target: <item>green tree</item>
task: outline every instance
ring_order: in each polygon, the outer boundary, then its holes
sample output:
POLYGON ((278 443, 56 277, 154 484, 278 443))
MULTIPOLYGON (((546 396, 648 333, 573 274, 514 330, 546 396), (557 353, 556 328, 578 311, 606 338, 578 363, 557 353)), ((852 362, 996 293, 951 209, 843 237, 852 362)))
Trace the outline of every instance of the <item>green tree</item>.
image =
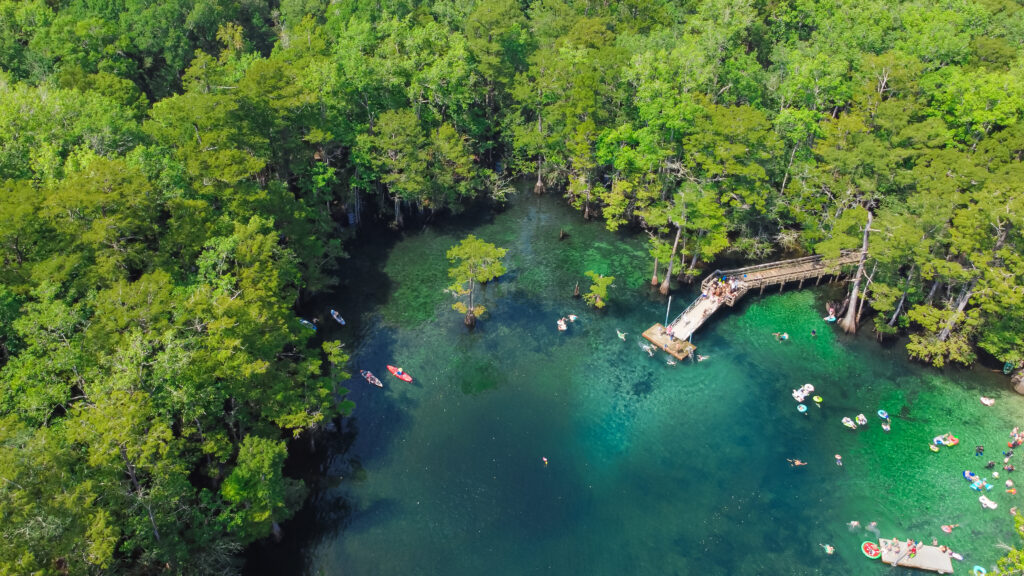
POLYGON ((220 492, 229 505, 223 513, 230 531, 237 534, 242 541, 252 541, 280 531, 278 522, 289 516, 297 503, 302 502, 302 483, 283 476, 282 469, 287 452, 284 443, 248 435, 240 446, 237 464, 222 485, 220 492))
POLYGON ((596 308, 601 309, 607 305, 607 295, 608 289, 616 278, 612 276, 605 276, 592 271, 586 271, 585 275, 590 278, 592 282, 586 294, 584 294, 584 299, 587 303, 596 308))
POLYGON ((506 255, 507 249, 497 247, 470 234, 458 244, 447 251, 446 256, 449 261, 454 264, 449 270, 448 274, 453 283, 448 289, 457 297, 462 299, 453 304, 453 309, 465 315, 464 323, 471 328, 475 326, 478 317, 485 312, 485 306, 475 304, 476 284, 484 284, 502 275, 507 271, 501 259, 506 255))

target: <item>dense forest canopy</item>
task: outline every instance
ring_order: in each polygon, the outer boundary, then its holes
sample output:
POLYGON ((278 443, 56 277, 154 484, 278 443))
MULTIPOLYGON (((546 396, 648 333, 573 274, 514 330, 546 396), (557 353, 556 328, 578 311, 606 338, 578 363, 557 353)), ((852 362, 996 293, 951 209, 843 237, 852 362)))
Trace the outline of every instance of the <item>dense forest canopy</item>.
POLYGON ((406 216, 456 210, 475 198, 504 199, 521 174, 536 178, 536 189, 564 195, 584 216, 649 235, 654 280, 687 279, 725 252, 752 259, 869 247, 857 283, 880 336, 908 332, 910 355, 937 365, 974 362, 978 349, 1012 366, 1024 363, 1024 121, 1024 8, 1010 0, 722 0, 688 1, 461 0, 360 2, 355 0, 0 0, 0 442, 0 573, 222 573, 241 546, 271 534, 301 504, 303 487, 282 473, 287 439, 309 436, 352 407, 339 387, 346 359, 338 342, 323 342, 297 321, 298 302, 345 277, 343 244, 352 223, 375 214, 399 227, 406 216))

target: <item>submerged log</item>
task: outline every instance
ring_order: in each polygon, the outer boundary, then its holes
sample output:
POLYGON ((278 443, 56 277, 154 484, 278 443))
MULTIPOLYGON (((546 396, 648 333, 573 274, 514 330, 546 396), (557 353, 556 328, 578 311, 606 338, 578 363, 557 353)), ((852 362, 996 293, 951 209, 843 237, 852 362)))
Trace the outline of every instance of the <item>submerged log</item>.
POLYGON ((473 312, 469 311, 465 316, 464 323, 468 328, 473 329, 476 324, 477 318, 473 312))
POLYGON ((563 240, 568 237, 568 234, 563 230, 565 229, 560 229, 559 235, 559 239, 560 241, 563 240))
POLYGON ((573 296, 575 298, 580 298, 581 296, 581 290, 580 292, 579 282, 577 281, 574 289, 573 296))

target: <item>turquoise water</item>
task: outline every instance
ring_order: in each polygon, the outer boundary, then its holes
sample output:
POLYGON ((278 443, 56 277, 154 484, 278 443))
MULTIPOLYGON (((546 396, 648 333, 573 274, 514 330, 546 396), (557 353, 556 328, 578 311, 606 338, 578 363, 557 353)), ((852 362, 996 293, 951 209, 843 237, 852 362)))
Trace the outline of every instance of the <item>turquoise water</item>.
MULTIPOLYGON (((597 223, 585 223, 555 198, 526 195, 492 218, 466 217, 451 225, 410 233, 393 245, 368 243, 348 268, 347 289, 332 297, 350 323, 329 336, 347 338, 353 353, 352 372, 369 368, 386 382, 383 391, 356 379, 347 383, 358 409, 328 441, 306 510, 285 526, 286 540, 252 551, 248 574, 368 575, 681 574, 887 574, 894 570, 860 555, 859 543, 875 535, 846 527, 849 520, 876 521, 884 537, 937 539, 967 557, 955 570, 965 574, 975 563, 991 567, 1001 554, 998 543, 1017 544, 1008 510, 1024 497, 1003 493, 1004 473, 990 494, 1000 508, 983 511, 961 472, 1000 458, 1023 403, 1003 376, 984 369, 940 372, 907 362, 902 347, 875 343, 869 331, 848 338, 820 320, 832 287, 747 296, 738 308, 717 314, 693 339, 708 361, 668 366, 662 354, 650 359, 640 348, 640 332, 665 317, 665 301, 649 290, 650 267, 641 238, 607 232, 597 223), (486 287, 482 301, 490 310, 473 333, 466 331, 447 294, 445 251, 469 232, 509 249, 508 275, 486 287), (570 296, 587 269, 616 276, 607 311, 596 312, 570 296), (810 381, 825 402, 799 415, 790 391, 810 381), (932 437, 949 431, 960 437, 961 445, 932 454, 927 447, 932 437), (385 364, 401 364, 416 380, 410 385, 387 375, 385 364), (839 420, 862 412, 870 418, 868 426, 851 432, 839 420), (581 318, 564 333, 557 332, 554 320, 572 312, 581 318), (875 412, 882 407, 894 416, 891 433, 882 432, 875 412), (786 458, 804 459, 810 465, 791 469, 786 458), (792 339, 780 344, 770 334, 787 331, 792 339), (993 408, 980 405, 979 395, 997 398, 993 408), (947 523, 962 524, 949 536, 939 530, 947 523), (834 544, 837 553, 827 556, 818 543, 834 544), (987 447, 985 458, 972 456, 977 443, 987 447), (629 332, 625 343, 616 337, 616 329, 629 332), (834 453, 842 454, 844 467, 834 465, 834 453), (560 227, 570 236, 559 242, 560 227)), ((673 308, 680 312, 691 296, 684 290, 676 293, 673 308)))

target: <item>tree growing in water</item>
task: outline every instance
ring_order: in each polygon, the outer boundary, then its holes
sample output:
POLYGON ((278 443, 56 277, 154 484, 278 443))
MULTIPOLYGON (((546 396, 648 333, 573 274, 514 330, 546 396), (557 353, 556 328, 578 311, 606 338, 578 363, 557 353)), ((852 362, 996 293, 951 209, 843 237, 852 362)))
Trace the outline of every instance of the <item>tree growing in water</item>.
POLYGON ((461 242, 446 252, 447 259, 455 265, 449 269, 449 276, 454 282, 449 288, 460 300, 453 304, 453 309, 465 315, 465 324, 471 328, 475 326, 477 318, 485 312, 485 307, 475 304, 475 288, 477 283, 484 284, 504 274, 507 270, 501 261, 507 251, 470 234, 461 242))
POLYGON ((611 276, 604 276, 593 271, 588 271, 584 274, 591 279, 592 283, 587 294, 584 295, 584 300, 589 304, 599 309, 604 308, 606 305, 608 287, 614 282, 615 277, 611 276))

